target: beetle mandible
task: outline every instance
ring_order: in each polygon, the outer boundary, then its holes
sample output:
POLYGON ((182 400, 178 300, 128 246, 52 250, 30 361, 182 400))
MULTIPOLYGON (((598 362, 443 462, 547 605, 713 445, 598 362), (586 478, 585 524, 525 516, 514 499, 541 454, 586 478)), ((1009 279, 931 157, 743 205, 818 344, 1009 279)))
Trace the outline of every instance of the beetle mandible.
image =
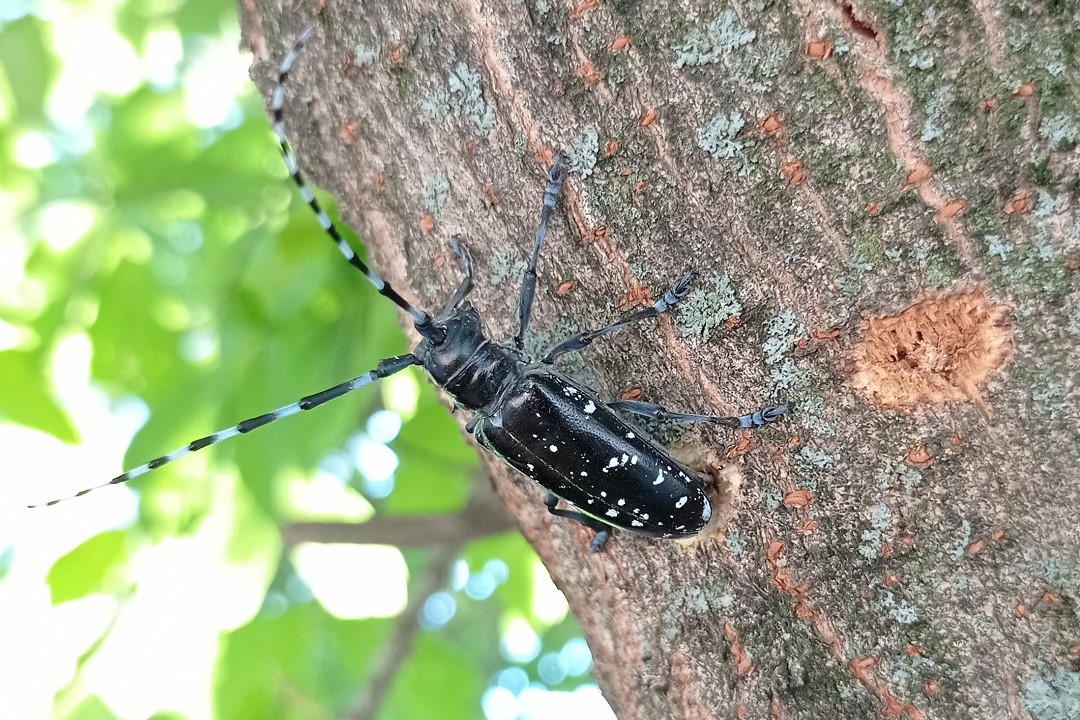
POLYGON ((538 257, 566 174, 557 155, 548 171, 542 209, 520 295, 518 332, 508 340, 495 343, 484 335, 477 310, 466 299, 474 284, 470 255, 455 235, 450 242, 465 275, 443 309, 434 315, 409 303, 360 259, 318 203, 299 168, 284 129, 285 84, 297 56, 313 32, 310 27, 300 35, 282 61, 270 103, 273 125, 289 174, 322 227, 347 261, 367 278, 379 293, 409 314, 421 340, 414 352, 382 360, 375 369, 348 381, 194 441, 100 485, 43 504, 52 505, 105 486, 124 483, 193 452, 305 410, 309 410, 416 364, 453 398, 457 406, 474 414, 465 426, 481 445, 546 489, 545 504, 553 515, 577 521, 595 531, 589 552, 600 551, 614 528, 656 538, 685 538, 699 533, 712 518, 712 505, 701 480, 677 462, 667 450, 639 428, 624 421, 616 410, 648 418, 711 423, 751 430, 777 421, 791 410, 788 404, 767 406, 755 412, 731 417, 670 412, 654 404, 635 400, 604 402, 597 394, 554 368, 556 358, 584 348, 595 340, 641 320, 669 312, 686 294, 693 275, 687 271, 659 300, 604 327, 574 335, 555 346, 537 363, 526 362, 522 349, 536 289, 538 257), (560 499, 574 509, 559 508, 560 499))

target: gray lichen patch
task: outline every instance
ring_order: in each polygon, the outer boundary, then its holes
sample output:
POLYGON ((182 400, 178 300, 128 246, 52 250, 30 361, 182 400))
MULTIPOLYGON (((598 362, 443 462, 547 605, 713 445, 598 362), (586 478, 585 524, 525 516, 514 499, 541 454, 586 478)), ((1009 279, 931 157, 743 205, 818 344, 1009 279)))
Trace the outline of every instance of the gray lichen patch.
POLYGON ((736 138, 745 125, 745 120, 739 112, 734 111, 729 113, 720 112, 714 115, 702 131, 697 145, 718 160, 738 157, 742 154, 745 144, 736 138))
POLYGON ((420 109, 428 118, 437 123, 442 123, 449 115, 466 118, 472 122, 475 134, 480 136, 485 135, 495 126, 495 110, 484 100, 479 72, 471 69, 465 62, 461 61, 456 64, 447 77, 446 87, 436 89, 428 93, 420 103, 420 109))
POLYGON ((717 62, 725 55, 752 42, 756 36, 756 31, 743 26, 734 10, 724 10, 706 29, 694 28, 688 33, 682 42, 672 48, 676 55, 674 67, 679 68, 686 66, 700 66, 717 62))
POLYGON ((1023 706, 1036 720, 1065 720, 1080 717, 1080 672, 1074 672, 1062 667, 1046 668, 1038 675, 1027 680, 1024 687, 1023 706))
POLYGON ((584 178, 590 177, 594 171, 597 161, 599 149, 599 136, 597 130, 592 129, 574 138, 565 152, 566 161, 568 170, 584 178))
POLYGON ((978 388, 1005 363, 1012 351, 1014 331, 1011 306, 989 298, 983 286, 950 293, 931 292, 899 314, 869 318, 863 325, 863 337, 853 351, 855 369, 850 383, 876 405, 889 409, 905 409, 954 401, 971 401, 986 411, 978 388))
POLYGON ((676 324, 681 335, 699 337, 707 343, 712 331, 730 318, 736 318, 741 314, 743 309, 731 285, 730 278, 726 275, 714 277, 710 287, 693 289, 680 304, 676 324))
POLYGON ((424 177, 422 185, 422 201, 424 209, 435 217, 438 218, 449 200, 450 184, 448 177, 441 172, 424 177))

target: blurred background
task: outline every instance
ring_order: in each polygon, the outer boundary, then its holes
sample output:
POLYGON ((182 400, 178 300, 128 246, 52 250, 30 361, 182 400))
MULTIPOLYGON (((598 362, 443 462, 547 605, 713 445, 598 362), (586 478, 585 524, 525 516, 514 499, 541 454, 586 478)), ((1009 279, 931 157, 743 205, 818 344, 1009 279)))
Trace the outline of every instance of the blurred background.
POLYGON ((0 718, 488 718, 613 717, 588 674, 591 657, 564 600, 531 550, 515 531, 484 534, 458 547, 417 531, 395 532, 394 519, 458 515, 483 478, 473 452, 421 373, 408 371, 328 405, 197 453, 123 487, 110 487, 51 508, 28 510, 25 505, 67 495, 203 436, 370 370, 380 358, 408 350, 393 310, 332 249, 287 178, 241 47, 235 6, 215 0, 2 0, 0 11, 0 684, 0 718), (377 543, 283 543, 281 530, 306 521, 361 523, 379 517, 377 543))

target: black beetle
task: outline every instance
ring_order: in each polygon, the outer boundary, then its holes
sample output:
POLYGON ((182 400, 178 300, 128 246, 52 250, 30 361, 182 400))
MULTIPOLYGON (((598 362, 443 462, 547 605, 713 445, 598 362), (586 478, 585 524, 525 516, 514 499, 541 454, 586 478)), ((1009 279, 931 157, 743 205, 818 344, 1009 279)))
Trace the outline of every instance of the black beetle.
MULTIPOLYGON (((788 405, 770 406, 738 418, 676 413, 642 401, 603 402, 595 393, 556 370, 553 363, 561 355, 584 348, 594 340, 640 320, 668 312, 686 293, 693 274, 688 272, 655 303, 602 328, 578 334, 557 345, 538 363, 526 363, 522 350, 535 292, 537 259, 565 176, 558 155, 549 169, 541 216, 523 283, 519 308, 519 331, 509 342, 493 342, 484 336, 477 310, 465 300, 473 285, 472 261, 455 236, 450 243, 466 274, 445 307, 436 317, 410 304, 361 261, 320 206, 300 172, 285 133, 283 118, 285 83, 298 54, 311 33, 310 28, 299 37, 280 65, 278 83, 269 102, 274 126, 289 173, 325 231, 349 263, 365 275, 378 291, 408 313, 422 339, 413 353, 385 359, 374 370, 283 407, 202 438, 126 472, 104 484, 83 490, 70 497, 77 497, 98 488, 123 483, 192 452, 322 404, 413 365, 422 365, 435 382, 454 398, 458 406, 475 414, 465 426, 485 448, 547 489, 545 502, 551 513, 583 523, 597 532, 589 549, 598 552, 614 527, 650 537, 678 538, 694 536, 708 524, 713 510, 702 482, 643 431, 620 418, 615 409, 655 419, 716 423, 732 427, 755 428, 777 421, 790 410, 788 405), (559 509, 560 499, 577 509, 559 509)), ((53 505, 69 497, 43 504, 53 505)))

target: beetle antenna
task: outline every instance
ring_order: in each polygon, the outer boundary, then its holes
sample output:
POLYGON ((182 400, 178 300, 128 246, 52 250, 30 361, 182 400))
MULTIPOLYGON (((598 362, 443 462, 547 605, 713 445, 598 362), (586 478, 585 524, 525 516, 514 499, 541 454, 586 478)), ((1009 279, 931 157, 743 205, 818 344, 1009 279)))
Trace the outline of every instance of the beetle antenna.
POLYGON ((413 354, 407 354, 382 360, 374 370, 332 387, 302 398, 298 401, 275 410, 243 421, 233 426, 193 441, 167 454, 127 471, 107 482, 81 490, 72 495, 28 506, 34 508, 46 507, 81 496, 101 488, 125 483, 195 451, 264 426, 282 418, 317 407, 380 379, 387 377, 420 362, 413 354))
POLYGON ((367 278, 379 293, 407 312, 411 316, 418 331, 425 335, 425 330, 433 327, 431 316, 425 311, 417 308, 407 301, 391 286, 370 269, 359 257, 321 207, 301 172, 285 131, 284 116, 285 87, 288 76, 300 52, 312 34, 314 28, 308 27, 295 41, 292 47, 282 60, 278 72, 278 81, 271 96, 270 109, 273 120, 272 127, 280 145, 286 167, 290 176, 297 186, 302 197, 309 205, 323 229, 347 261, 367 278))

